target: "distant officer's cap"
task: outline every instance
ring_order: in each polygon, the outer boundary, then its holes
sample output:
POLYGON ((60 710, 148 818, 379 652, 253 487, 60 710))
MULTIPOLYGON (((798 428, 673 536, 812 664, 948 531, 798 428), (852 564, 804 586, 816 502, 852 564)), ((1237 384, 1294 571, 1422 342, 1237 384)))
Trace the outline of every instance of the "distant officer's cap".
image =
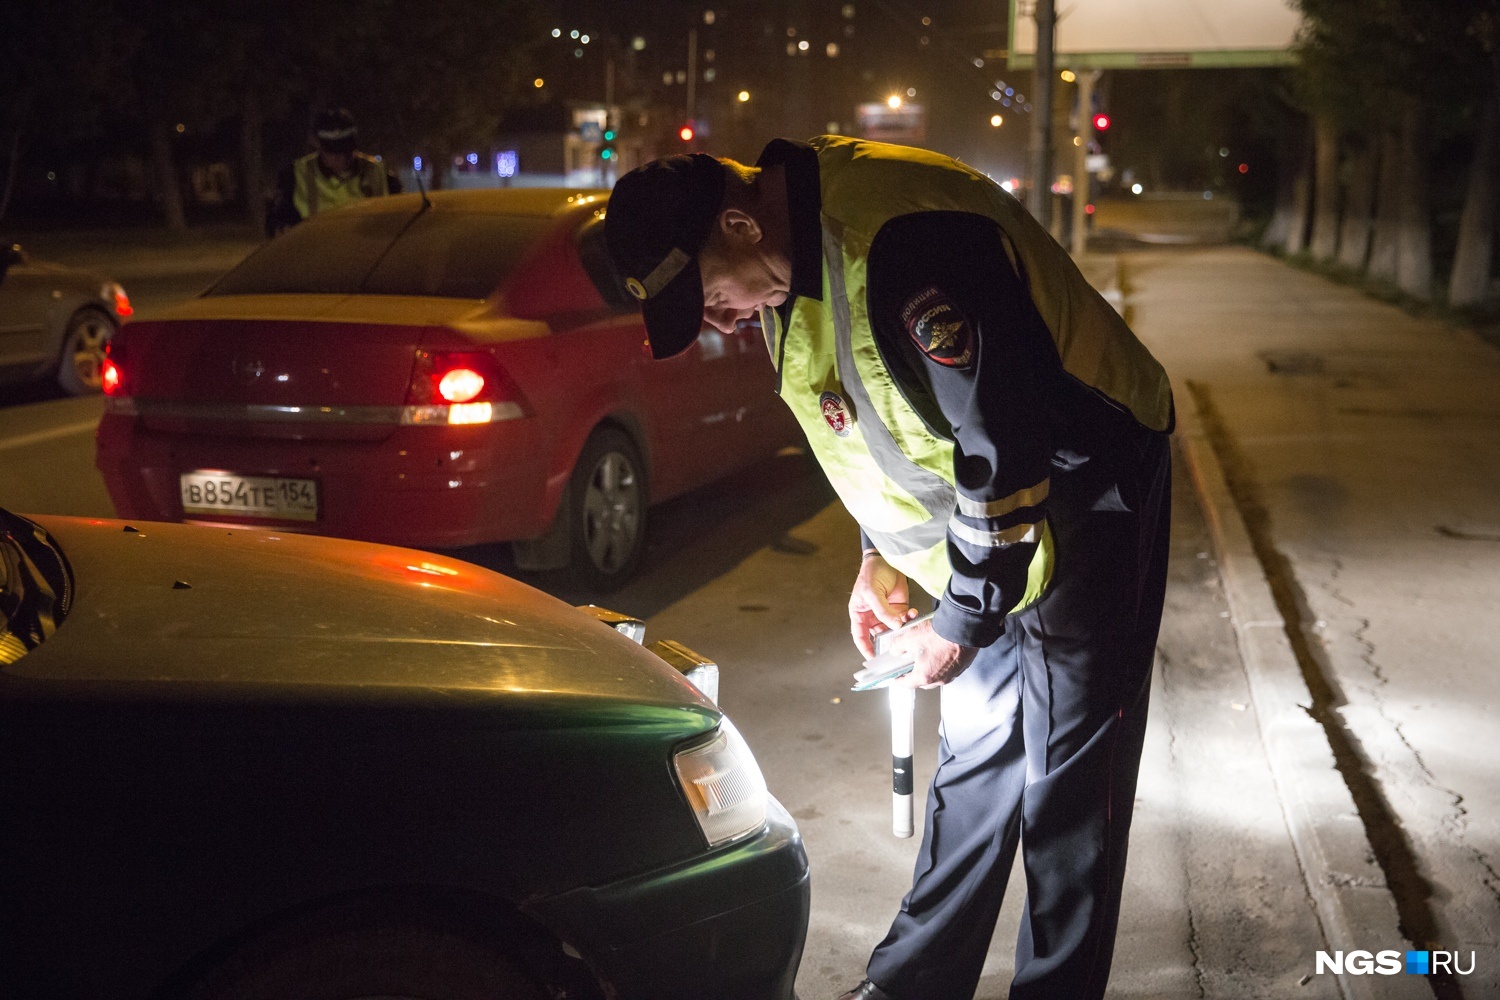
POLYGON ((313 124, 314 133, 322 150, 333 153, 352 153, 356 148, 358 136, 357 127, 353 116, 343 108, 321 110, 315 117, 313 124))
POLYGON ((685 351, 697 338, 703 326, 704 296, 697 256, 708 237, 722 204, 726 182, 724 166, 711 155, 696 153, 662 158, 630 172, 619 179, 612 192, 605 219, 605 243, 631 294, 641 301, 652 355, 661 360, 685 351))

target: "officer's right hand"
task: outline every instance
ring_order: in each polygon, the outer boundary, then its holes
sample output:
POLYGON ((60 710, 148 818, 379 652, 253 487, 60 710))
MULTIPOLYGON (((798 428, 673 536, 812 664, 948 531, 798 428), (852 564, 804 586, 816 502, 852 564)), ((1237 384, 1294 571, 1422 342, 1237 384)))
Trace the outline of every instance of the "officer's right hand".
POLYGON ((864 559, 852 590, 848 606, 853 640, 865 659, 873 658, 876 654, 870 632, 898 628, 908 620, 917 616, 918 612, 909 607, 909 585, 906 576, 892 567, 878 554, 869 554, 864 559))

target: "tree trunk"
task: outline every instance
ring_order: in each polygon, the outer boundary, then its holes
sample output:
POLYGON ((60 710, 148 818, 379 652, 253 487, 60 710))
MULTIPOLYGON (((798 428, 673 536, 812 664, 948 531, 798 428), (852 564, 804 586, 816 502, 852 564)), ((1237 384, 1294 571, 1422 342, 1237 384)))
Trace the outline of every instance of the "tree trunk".
POLYGON ((1337 260, 1340 265, 1357 271, 1364 269, 1369 251, 1375 193, 1377 163, 1376 150, 1367 142, 1357 148, 1351 150, 1348 157, 1349 171, 1345 208, 1340 233, 1337 260))
POLYGON ((1428 198, 1429 179, 1424 144, 1423 112, 1413 100, 1403 112, 1401 127, 1401 142, 1404 171, 1399 219, 1400 230, 1397 258, 1397 285, 1402 291, 1421 299, 1430 299, 1432 288, 1431 226, 1428 198))
POLYGON ((1381 133, 1375 220, 1367 275, 1377 280, 1392 282, 1396 279, 1403 177, 1401 145, 1398 133, 1392 129, 1386 129, 1381 133))
POLYGON ((1314 195, 1314 214, 1309 248, 1312 256, 1319 260, 1332 260, 1337 248, 1339 220, 1339 145, 1337 124, 1328 116, 1320 116, 1315 120, 1314 135, 1315 182, 1314 195))
POLYGON ((434 191, 442 190, 452 163, 452 153, 445 147, 439 147, 433 151, 428 178, 428 191, 434 191))
POLYGON ((1293 208, 1286 243, 1286 252, 1290 255, 1299 254, 1306 249, 1312 210, 1313 180, 1313 165, 1310 147, 1304 143, 1301 150, 1293 188, 1293 208))
POLYGON ((1283 159, 1278 164, 1275 202, 1270 222, 1262 237, 1261 243, 1262 247, 1281 249, 1285 248, 1295 207, 1295 169, 1283 159))
POLYGON ((173 145, 171 126, 162 121, 156 121, 151 130, 152 159, 157 190, 165 220, 169 229, 174 232, 184 232, 187 228, 184 205, 173 145))
POLYGON ((0 220, 4 219, 14 192, 15 184, 21 161, 22 145, 22 134, 24 125, 18 124, 13 134, 8 152, 6 177, 3 190, 0 190, 0 220))
POLYGON ((1492 78, 1479 123, 1477 141, 1469 177, 1448 293, 1449 305, 1470 306, 1480 304, 1488 295, 1496 218, 1497 170, 1500 166, 1500 83, 1492 69, 1492 78))
POLYGON ((259 95, 252 87, 246 90, 243 103, 240 140, 242 177, 247 221, 258 228, 264 226, 267 210, 267 196, 264 165, 264 148, 263 144, 264 114, 259 95))

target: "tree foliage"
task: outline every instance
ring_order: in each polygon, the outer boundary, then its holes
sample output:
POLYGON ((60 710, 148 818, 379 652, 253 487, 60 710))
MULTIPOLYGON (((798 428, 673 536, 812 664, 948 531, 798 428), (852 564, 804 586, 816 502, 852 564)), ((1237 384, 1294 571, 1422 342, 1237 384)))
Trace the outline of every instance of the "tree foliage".
MULTIPOLYGON (((367 142, 390 151, 448 150, 482 142, 492 134, 502 113, 526 92, 528 47, 541 38, 541 0, 304 0, 294 5, 262 0, 49 0, 0 3, 0 51, 9 77, 19 80, 0 107, 0 157, 23 152, 36 138, 57 147, 102 136, 104 121, 133 129, 135 152, 147 152, 155 132, 205 133, 248 118, 288 124, 301 135, 317 106, 343 105, 355 112, 367 142)), ((0 168, 13 178, 16 168, 0 159, 0 168)))

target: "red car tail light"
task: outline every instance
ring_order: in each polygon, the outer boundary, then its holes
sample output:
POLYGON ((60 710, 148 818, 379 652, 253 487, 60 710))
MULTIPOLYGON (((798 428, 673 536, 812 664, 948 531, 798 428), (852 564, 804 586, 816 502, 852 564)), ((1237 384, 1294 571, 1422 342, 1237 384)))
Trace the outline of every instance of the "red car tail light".
POLYGON ((117 339, 113 339, 105 347, 105 356, 101 368, 101 378, 102 390, 106 396, 116 397, 125 395, 123 373, 120 366, 122 359, 120 355, 120 346, 117 339))
POLYGON ((443 399, 451 403, 467 403, 475 400, 483 390, 486 384, 484 376, 470 368, 460 367, 445 372, 438 381, 438 390, 443 399))
POLYGON ((402 418, 402 424, 480 424, 518 418, 524 415, 519 392, 489 354, 481 352, 434 352, 418 350, 402 418))
POLYGON ((111 304, 117 316, 122 320, 131 316, 134 311, 126 291, 118 282, 108 282, 101 287, 100 297, 111 304))

